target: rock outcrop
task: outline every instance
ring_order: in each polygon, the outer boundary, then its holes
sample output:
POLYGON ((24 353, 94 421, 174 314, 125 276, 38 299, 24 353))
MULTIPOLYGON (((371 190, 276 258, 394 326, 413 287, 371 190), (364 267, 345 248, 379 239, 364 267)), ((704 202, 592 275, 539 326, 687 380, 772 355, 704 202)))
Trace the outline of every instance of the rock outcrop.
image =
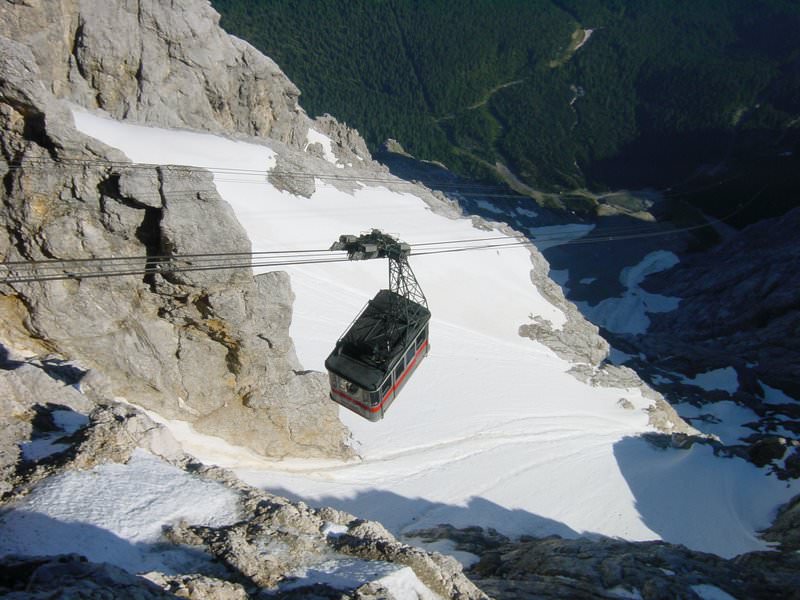
POLYGON ((549 276, 550 268, 546 260, 536 248, 531 248, 531 256, 534 267, 531 273, 533 283, 546 299, 561 310, 566 315, 566 322, 563 327, 556 329, 549 323, 539 319, 520 326, 519 333, 522 337, 526 337, 539 341, 549 347, 560 356, 572 362, 596 366, 605 359, 609 350, 608 344, 599 334, 599 329, 583 317, 576 307, 566 299, 562 290, 549 276))
POLYGON ((92 563, 80 555, 68 554, 68 555, 36 557, 21 557, 11 556, 0 559, 0 595, 10 600, 43 600, 54 597, 69 598, 136 598, 142 600, 160 600, 178 597, 145 578, 131 574, 113 565, 92 563))
MULTIPOLYGON (((361 520, 349 514, 329 508, 316 509, 241 486, 248 519, 226 528, 210 528, 182 523, 168 529, 165 536, 174 543, 201 548, 229 567, 245 585, 271 588, 279 585, 292 573, 300 573, 303 568, 329 560, 345 561, 354 556, 366 565, 375 560, 409 567, 424 585, 444 598, 482 599, 486 596, 463 575, 461 566, 452 558, 418 549, 398 541, 378 523, 361 520), (265 547, 272 546, 273 552, 265 552, 265 547)), ((217 473, 224 480, 228 475, 217 473)))
MULTIPOLYGON (((254 278, 248 268, 202 271, 172 270, 167 262, 175 254, 248 253, 251 245, 231 209, 216 193, 210 174, 198 170, 133 166, 118 152, 80 134, 73 128, 70 113, 51 91, 59 80, 49 61, 44 74, 31 47, 0 35, 0 175, 3 179, 0 250, 5 262, 134 257, 139 259, 92 262, 95 273, 130 272, 135 274, 112 277, 77 276, 61 280, 41 280, 70 273, 69 265, 40 262, 34 271, 28 266, 14 272, 20 279, 39 278, 1 286, 0 338, 32 354, 58 353, 63 358, 79 360, 87 368, 104 374, 114 393, 169 417, 191 421, 199 431, 218 435, 267 455, 348 456, 345 431, 325 393, 322 375, 302 372, 288 335, 292 297, 287 276, 275 272, 254 278)), ((7 4, 2 14, 2 32, 24 36, 28 12, 50 3, 7 4)), ((51 35, 55 26, 49 13, 40 33, 51 35)), ((120 10, 129 3, 108 3, 104 11, 120 10)))
POLYGON ((24 2, 6 2, 0 14, 0 33, 30 48, 48 92, 89 109, 102 109, 117 119, 127 119, 155 125, 269 137, 300 147, 305 143, 308 120, 297 102, 299 92, 274 62, 243 41, 228 35, 218 26, 219 16, 206 0, 178 0, 166 3, 155 0, 132 0, 108 2, 104 0, 31 0, 24 2))
POLYGON ((727 559, 662 542, 628 542, 604 538, 568 540, 555 536, 544 538, 525 538, 513 541, 494 531, 477 528, 457 529, 446 525, 413 534, 427 541, 446 539, 453 541, 458 549, 475 554, 480 558, 466 571, 470 578, 493 597, 520 600, 537 598, 605 598, 636 597, 648 600, 665 600, 675 598, 731 597, 740 598, 794 597, 800 583, 800 558, 789 552, 754 552, 727 559))
MULTIPOLYGON (((530 278, 537 291, 551 304, 564 314, 564 323, 559 327, 537 315, 531 315, 529 321, 519 325, 518 332, 520 336, 539 342, 573 365, 569 372, 579 380, 594 386, 639 389, 644 397, 651 399, 653 403, 649 411, 651 426, 665 434, 679 433, 693 438, 700 433, 684 421, 659 393, 655 391, 632 369, 617 367, 608 363, 610 345, 600 334, 600 329, 584 317, 575 305, 566 298, 564 290, 550 277, 550 265, 542 252, 533 244, 529 249, 531 264, 530 278)), ((488 231, 500 231, 514 238, 525 240, 527 236, 522 233, 544 225, 563 224, 563 218, 540 207, 533 211, 527 201, 495 203, 489 194, 485 199, 475 192, 463 197, 451 188, 467 187, 471 184, 440 166, 415 160, 404 152, 393 140, 387 140, 380 157, 394 172, 407 179, 437 182, 446 192, 432 190, 419 183, 419 188, 430 193, 420 195, 434 212, 448 218, 461 218, 471 214, 474 227, 488 231)), ((536 244, 536 235, 529 237, 536 244)))

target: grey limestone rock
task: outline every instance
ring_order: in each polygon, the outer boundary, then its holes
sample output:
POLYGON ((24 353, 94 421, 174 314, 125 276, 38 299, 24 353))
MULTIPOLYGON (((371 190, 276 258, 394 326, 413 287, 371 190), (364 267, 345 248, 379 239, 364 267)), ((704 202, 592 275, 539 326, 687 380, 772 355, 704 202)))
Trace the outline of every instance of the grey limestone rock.
POLYGON ((21 447, 35 438, 58 431, 50 415, 56 409, 87 414, 95 404, 75 388, 76 379, 87 374, 52 357, 42 360, 34 358, 26 359, 12 354, 4 347, 0 347, 3 357, 0 363, 0 430, 3 434, 0 438, 0 497, 11 493, 18 481, 18 467, 23 457, 21 447), (66 374, 73 375, 75 371, 80 374, 74 379, 69 379, 66 374))
POLYGON ((356 522, 350 525, 347 533, 333 538, 331 543, 341 552, 371 560, 386 560, 411 567, 423 583, 436 593, 448 598, 486 598, 485 594, 477 587, 463 576, 461 566, 454 558, 437 553, 430 553, 398 541, 377 522, 356 522))
POLYGON ((245 42, 228 35, 218 26, 219 16, 206 0, 178 0, 168 3, 152 0, 32 0, 28 2, 7 3, 0 15, 0 29, 4 35, 23 43, 31 49, 50 93, 90 109, 102 109, 113 116, 161 126, 190 128, 219 132, 234 132, 277 139, 298 145, 304 142, 309 120, 297 103, 299 92, 273 61, 262 55, 245 42))
POLYGON ((478 527, 463 531, 446 525, 433 529, 416 532, 417 536, 430 541, 441 539, 453 540, 458 548, 478 555, 481 559, 466 571, 471 579, 494 597, 519 599, 546 598, 596 598, 639 597, 649 600, 700 597, 694 586, 710 586, 736 598, 794 597, 798 581, 798 557, 790 553, 755 552, 728 559, 662 542, 629 542, 605 538, 564 539, 557 536, 511 540, 493 531, 480 531, 478 527))
POLYGON ((19 402, 14 396, 14 391, 7 377, 3 376, 0 380, 0 428, 3 432, 0 442, 0 498, 13 490, 16 467, 20 457, 20 451, 19 444, 30 437, 32 427, 30 423, 34 415, 32 409, 24 403, 19 402))
POLYGON ((609 350, 608 344, 599 334, 599 329, 584 318, 574 305, 566 299, 561 288, 548 277, 550 267, 546 260, 536 248, 530 248, 531 258, 534 267, 531 272, 531 278, 535 286, 544 297, 566 315, 566 323, 558 330, 548 322, 534 318, 531 322, 520 326, 519 334, 541 342, 562 357, 572 362, 596 365, 605 359, 609 350))
POLYGON ((32 485, 62 468, 87 469, 106 462, 127 462, 135 448, 142 448, 174 465, 182 465, 190 459, 165 427, 154 422, 142 411, 130 405, 123 404, 101 395, 105 381, 72 363, 50 356, 45 358, 6 359, 0 367, 0 403, 3 409, 0 420, 4 433, 0 446, 0 497, 22 493, 32 485))
MULTIPOLYGON (((647 409, 650 425, 660 432, 668 434, 678 433, 693 436, 703 437, 701 433, 682 419, 671 405, 665 400, 663 396, 648 386, 638 375, 635 371, 627 367, 604 364, 595 367, 585 363, 577 363, 569 371, 574 377, 593 386, 614 387, 639 390, 644 397, 654 401, 647 409)), ((623 399, 618 403, 627 408, 623 401, 633 408, 629 401, 623 399)))
POLYGON ((372 158, 364 140, 357 131, 338 121, 328 113, 315 119, 313 123, 315 129, 328 136, 332 143, 332 151, 338 162, 345 165, 357 167, 362 166, 367 166, 372 162, 372 158))
POLYGON ((0 559, 0 595, 10 600, 44 600, 54 598, 127 598, 142 600, 151 600, 173 598, 177 597, 142 577, 131 574, 113 565, 90 563, 82 556, 71 554, 56 556, 30 557, 7 556, 0 559))
POLYGON ((763 536, 766 540, 779 543, 781 548, 786 551, 800 551, 800 495, 798 495, 780 509, 775 520, 771 526, 763 532, 763 536))
POLYGON ((316 192, 316 181, 311 169, 306 168, 307 161, 305 157, 290 153, 279 153, 276 167, 270 171, 268 177, 271 184, 278 189, 292 194, 309 198, 316 192))
MULTIPOLYGON (((157 547, 168 554, 177 543, 183 553, 203 552, 214 559, 171 564, 169 573, 154 571, 145 574, 146 581, 110 565, 90 563, 80 556, 26 557, 5 557, 0 563, 0 594, 19 594, 11 597, 50 598, 55 591, 54 582, 76 597, 175 597, 202 600, 217 598, 236 600, 253 597, 388 599, 394 597, 377 582, 369 583, 370 571, 376 579, 386 574, 387 562, 412 569, 418 578, 440 597, 466 599, 487 598, 464 575, 460 566, 452 559, 402 544, 377 523, 367 522, 333 508, 316 509, 251 487, 221 468, 204 466, 182 453, 166 429, 153 422, 140 410, 118 402, 96 407, 81 428, 59 441, 67 447, 50 456, 33 461, 35 466, 17 478, 13 495, 0 498, 0 508, 13 512, 17 506, 15 499, 23 498, 38 486, 55 486, 71 471, 91 469, 102 463, 126 463, 138 447, 198 478, 230 488, 238 499, 238 521, 228 526, 200 526, 180 521, 168 526, 157 547), (331 585, 321 584, 304 574, 308 569, 338 561, 347 568, 356 558, 364 575, 360 583, 331 585), (107 592, 116 585, 116 594, 107 592)), ((81 510, 76 507, 76 518, 79 523, 81 510)), ((34 428, 42 426, 29 420, 34 428)))
POLYGON ((171 594, 171 597, 183 598, 191 600, 249 600, 250 597, 242 584, 234 582, 226 581, 200 574, 168 575, 154 571, 143 576, 171 594))
MULTIPOLYGON (((247 488, 242 488, 247 497, 244 503, 250 517, 241 522, 225 528, 210 528, 179 524, 169 529, 167 536, 172 542, 202 547, 247 581, 260 587, 274 587, 291 580, 293 573, 323 561, 351 556, 368 561, 390 562, 410 567, 421 581, 433 591, 446 598, 487 598, 484 594, 463 575, 461 567, 454 559, 409 546, 398 541, 378 523, 365 521, 329 508, 313 509, 302 503, 296 503, 247 488), (346 533, 328 534, 328 523, 333 523, 347 529, 346 533)), ((356 597, 366 597, 380 592, 368 587, 357 593, 356 597)))
POLYGON ((132 406, 116 403, 100 405, 89 414, 89 422, 78 437, 70 457, 70 468, 86 470, 106 462, 126 463, 136 448, 141 448, 174 464, 180 464, 188 459, 181 447, 165 427, 154 422, 141 411, 132 406))

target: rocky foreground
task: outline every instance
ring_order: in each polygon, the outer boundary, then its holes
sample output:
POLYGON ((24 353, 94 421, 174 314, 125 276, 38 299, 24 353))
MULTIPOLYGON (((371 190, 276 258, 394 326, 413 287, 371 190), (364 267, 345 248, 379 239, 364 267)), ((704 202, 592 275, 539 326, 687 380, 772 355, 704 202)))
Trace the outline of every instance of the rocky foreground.
MULTIPOLYGON (((182 570, 135 572, 73 554, 46 556, 7 556, 0 561, 0 592, 10 598, 50 598, 55 591, 76 596, 147 598, 355 598, 404 599, 398 588, 380 577, 352 586, 314 580, 307 570, 336 561, 356 560, 386 568, 411 569, 419 597, 466 598, 617 598, 639 593, 643 599, 694 598, 713 588, 739 598, 796 597, 800 584, 799 504, 786 508, 766 536, 779 544, 778 551, 750 553, 728 560, 662 542, 631 543, 613 539, 511 538, 478 528, 458 529, 446 525, 411 534, 406 542, 398 540, 380 525, 331 508, 313 508, 249 487, 224 470, 203 466, 184 453, 168 432, 138 409, 103 396, 103 376, 53 356, 43 359, 23 359, 5 352, 0 373, 1 425, 5 433, 1 446, 3 503, 0 530, 6 519, 70 472, 98 473, 102 465, 124 464, 143 451, 197 479, 226 487, 236 496, 238 519, 224 526, 199 525, 181 518, 163 524, 159 552, 196 550, 205 558, 186 562, 182 570), (466 571, 452 558, 408 544, 449 540, 457 550, 475 555, 475 561, 466 571), (58 414, 67 411, 85 418, 72 419, 69 427, 58 414)), ((14 543, 4 530, 4 547, 14 543)), ((187 508, 175 506, 176 515, 187 508)))

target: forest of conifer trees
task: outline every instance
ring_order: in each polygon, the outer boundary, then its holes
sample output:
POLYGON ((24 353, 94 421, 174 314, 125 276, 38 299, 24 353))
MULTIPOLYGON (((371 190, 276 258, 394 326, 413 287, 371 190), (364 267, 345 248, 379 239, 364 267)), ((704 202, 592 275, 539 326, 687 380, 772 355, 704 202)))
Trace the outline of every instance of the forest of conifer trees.
MULTIPOLYGON (((787 0, 698 0, 691 2, 601 0, 351 0, 347 2, 307 0, 300 5, 289 0, 212 0, 222 17, 222 26, 272 57, 302 90, 301 103, 311 116, 329 113, 359 130, 374 151, 388 138, 395 138, 417 158, 440 161, 464 175, 491 178, 494 161, 502 161, 526 182, 541 189, 668 187, 705 177, 704 168, 724 161, 730 168, 748 169, 755 179, 773 178, 775 190, 797 186, 800 109, 800 4, 787 0), (593 31, 587 43, 575 51, 588 29, 593 31)), ((727 190, 722 200, 718 194, 695 199, 710 211, 723 210, 739 192, 727 190)))

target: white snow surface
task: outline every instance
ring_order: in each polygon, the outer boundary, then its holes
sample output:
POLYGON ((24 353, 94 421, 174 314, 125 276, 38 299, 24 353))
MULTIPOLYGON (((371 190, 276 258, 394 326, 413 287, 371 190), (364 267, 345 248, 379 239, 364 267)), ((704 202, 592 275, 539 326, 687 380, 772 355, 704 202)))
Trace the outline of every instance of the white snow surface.
POLYGON ((516 207, 516 212, 521 215, 533 218, 538 217, 538 212, 527 208, 520 207, 516 207))
POLYGON ((328 585, 337 589, 351 590, 370 582, 377 582, 392 593, 391 597, 400 600, 441 600, 441 597, 433 592, 419 579, 410 567, 379 561, 369 561, 348 557, 333 558, 307 567, 289 575, 299 580, 278 586, 280 590, 289 590, 319 583, 328 585))
POLYGON ((531 241, 537 248, 541 252, 549 248, 567 243, 573 240, 581 238, 589 234, 596 226, 592 224, 576 224, 556 225, 527 228, 531 236, 531 241))
MULTIPOLYGON (((716 458, 709 449, 657 450, 638 436, 649 429, 645 410, 651 403, 636 390, 593 388, 565 373, 572 366, 541 345, 518 335, 518 327, 537 315, 561 327, 565 317, 532 287, 530 255, 523 247, 411 257, 411 263, 427 297, 433 316, 430 329, 431 351, 382 422, 370 423, 342 408, 339 415, 351 430, 360 461, 270 460, 216 438, 198 434, 187 423, 167 422, 186 450, 204 462, 232 468, 248 483, 317 505, 329 505, 381 522, 397 535, 441 523, 493 527, 509 536, 558 534, 568 537, 594 533, 634 540, 662 539, 726 556, 768 547, 754 532, 768 525, 776 507, 797 493, 797 482, 786 485, 742 460, 716 458), (624 410, 617 403, 624 396, 636 410, 624 410)), ((274 166, 274 153, 266 146, 195 133, 140 127, 76 111, 76 123, 82 131, 121 150, 134 161, 263 171, 231 182, 215 173, 218 192, 231 204, 253 243, 253 251, 326 248, 342 234, 380 228, 411 243, 477 239, 502 234, 474 229, 469 219, 451 220, 436 214, 417 196, 364 185, 351 195, 317 180, 317 191, 308 199, 274 189, 262 172, 274 166)), ((333 344, 368 299, 387 284, 387 265, 380 260, 286 267, 296 296, 291 333, 303 367, 320 371, 333 344)), ((573 229, 555 237, 585 235, 589 228, 573 229)))
POLYGON ((162 527, 183 519, 192 524, 216 526, 233 524, 239 519, 238 494, 219 483, 202 480, 166 463, 143 450, 136 450, 127 464, 107 463, 86 471, 69 471, 48 478, 37 485, 31 493, 9 507, 0 514, 0 556, 11 554, 43 555, 78 553, 95 562, 107 562, 133 572, 157 570, 167 573, 208 558, 200 552, 158 545, 162 535, 162 527))
POLYGON ((684 383, 697 386, 708 391, 718 390, 725 391, 731 394, 735 393, 739 387, 738 375, 736 371, 733 367, 725 367, 698 374, 692 378, 681 376, 681 379, 684 383))
POLYGON ((770 404, 791 404, 797 401, 778 388, 773 388, 760 381, 759 383, 763 389, 763 398, 765 403, 770 404))
POLYGON ((639 287, 642 282, 648 275, 671 268, 680 261, 673 252, 660 250, 648 254, 636 265, 623 269, 620 275, 620 281, 626 289, 621 297, 605 299, 594 306, 584 302, 578 304, 582 313, 594 323, 616 333, 644 334, 651 323, 647 313, 669 312, 677 308, 681 299, 648 292, 639 287))
POLYGON ((500 208, 493 203, 485 200, 477 200, 476 204, 481 208, 490 212, 501 215, 506 213, 505 209, 500 208))
POLYGON ((711 584, 697 584, 690 587, 702 600, 737 600, 736 598, 723 590, 711 584))
POLYGON ((751 409, 731 401, 719 401, 698 407, 688 403, 676 404, 674 407, 681 417, 692 419, 691 424, 703 433, 715 435, 725 444, 742 444, 742 439, 754 434, 755 430, 745 426, 745 424, 759 421, 759 416, 751 409))

